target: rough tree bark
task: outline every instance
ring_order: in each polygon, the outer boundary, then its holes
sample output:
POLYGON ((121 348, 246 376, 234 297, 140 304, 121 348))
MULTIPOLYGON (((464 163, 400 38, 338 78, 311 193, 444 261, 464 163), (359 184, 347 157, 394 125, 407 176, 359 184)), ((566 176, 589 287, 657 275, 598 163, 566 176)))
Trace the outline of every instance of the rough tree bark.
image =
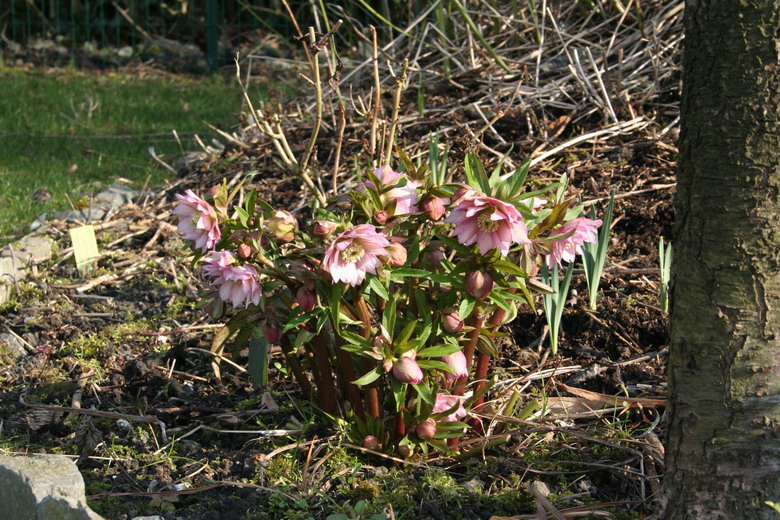
POLYGON ((667 470, 664 483, 665 519, 777 519, 777 514, 764 504, 765 500, 780 501, 780 4, 775 0, 687 0, 685 8, 685 45, 683 72, 682 128, 674 242, 673 291, 669 369, 670 407, 668 414, 667 470))

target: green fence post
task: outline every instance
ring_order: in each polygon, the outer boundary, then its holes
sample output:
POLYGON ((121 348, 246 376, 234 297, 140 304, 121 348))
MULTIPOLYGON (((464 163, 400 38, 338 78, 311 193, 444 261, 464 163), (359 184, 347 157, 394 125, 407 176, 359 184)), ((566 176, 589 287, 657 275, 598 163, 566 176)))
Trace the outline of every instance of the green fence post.
POLYGON ((217 0, 207 0, 207 60, 209 71, 210 73, 214 73, 218 66, 218 43, 217 0))

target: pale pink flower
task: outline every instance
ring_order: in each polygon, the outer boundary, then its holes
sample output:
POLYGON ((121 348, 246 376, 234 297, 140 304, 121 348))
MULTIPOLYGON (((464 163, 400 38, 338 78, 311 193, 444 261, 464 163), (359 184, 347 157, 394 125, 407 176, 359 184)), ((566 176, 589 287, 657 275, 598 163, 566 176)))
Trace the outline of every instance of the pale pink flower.
POLYGON ((367 273, 375 274, 380 262, 379 257, 390 256, 387 248, 390 244, 389 240, 372 225, 368 224, 362 224, 351 228, 342 233, 327 249, 324 256, 323 267, 331 276, 334 282, 342 281, 350 285, 356 286, 363 282, 367 273))
POLYGON ((436 396, 434 406, 432 412, 434 414, 445 412, 458 405, 456 409, 443 419, 446 422, 457 421, 468 414, 463 406, 463 402, 466 400, 467 396, 460 396, 438 393, 436 396))
POLYGON ((414 358, 410 356, 408 357, 403 357, 393 363, 392 370, 393 376, 398 380, 402 382, 414 385, 418 384, 423 380, 424 374, 414 358))
POLYGON ((535 213, 547 204, 549 202, 545 199, 544 199, 537 197, 532 197, 530 203, 531 201, 531 210, 535 213))
MULTIPOLYGON (((418 199, 417 188, 417 183, 409 179, 403 174, 399 172, 395 172, 388 164, 374 170, 374 174, 379 180, 383 187, 393 185, 399 182, 402 178, 406 180, 406 185, 393 188, 383 193, 384 199, 388 202, 396 201, 395 209, 393 216, 403 215, 419 211, 415 205, 418 199)), ((373 183, 367 182, 366 184, 373 187, 373 183)))
POLYGON ((206 256, 204 270, 206 274, 214 278, 211 284, 219 287, 218 292, 220 298, 224 301, 229 301, 236 308, 242 305, 246 307, 251 303, 258 305, 262 294, 262 289, 257 271, 253 265, 237 265, 236 259, 229 251, 215 251, 206 256))
POLYGON ((217 215, 213 207, 196 195, 191 189, 185 190, 185 195, 175 194, 179 204, 172 210, 173 214, 179 216, 178 231, 183 234, 185 239, 193 242, 195 248, 205 253, 212 249, 221 238, 217 215))
POLYGON ((481 254, 487 254, 491 249, 496 249, 503 254, 507 254, 512 244, 530 244, 527 228, 518 210, 512 205, 488 196, 467 196, 462 199, 444 221, 455 224, 454 234, 461 243, 468 246, 476 243, 481 254))
POLYGON ((602 220, 594 220, 584 217, 579 217, 566 222, 559 228, 555 230, 551 233, 550 238, 554 239, 556 235, 564 235, 568 233, 572 233, 571 235, 551 244, 552 251, 547 257, 547 265, 550 270, 557 264, 561 265, 561 261, 574 262, 576 254, 582 254, 582 244, 597 241, 597 236, 596 229, 602 224, 602 220))
POLYGON ((466 357, 462 351, 458 351, 441 358, 441 361, 447 364, 455 373, 453 374, 444 371, 445 378, 448 383, 451 383, 457 379, 463 377, 467 377, 469 373, 466 357))

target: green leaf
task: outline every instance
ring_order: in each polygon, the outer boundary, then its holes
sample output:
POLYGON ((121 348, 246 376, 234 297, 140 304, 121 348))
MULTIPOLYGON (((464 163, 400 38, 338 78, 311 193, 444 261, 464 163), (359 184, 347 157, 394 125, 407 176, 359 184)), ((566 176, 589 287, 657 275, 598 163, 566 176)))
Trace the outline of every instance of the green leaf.
POLYGON ((396 296, 388 299, 384 310, 382 316, 382 325, 384 329, 390 333, 394 330, 396 321, 396 296))
POLYGON ((248 370, 253 382, 256 387, 261 387, 267 385, 268 365, 268 352, 269 354, 268 343, 261 334, 259 337, 253 337, 249 342, 249 349, 248 370))
POLYGON ((405 399, 407 387, 407 383, 403 383, 394 378, 391 378, 391 386, 393 393, 396 407, 395 411, 397 412, 401 410, 405 403, 405 399))
POLYGON ((412 277, 425 278, 433 274, 429 271, 420 269, 410 268, 402 268, 404 267, 396 269, 390 271, 388 276, 390 280, 398 280, 407 277, 412 277))
POLYGON ((380 377, 383 371, 381 364, 374 369, 364 375, 351 383, 356 384, 354 385, 361 386, 369 384, 375 381, 380 377))
POLYGON ((447 356, 448 355, 461 350, 460 345, 445 344, 429 347, 418 351, 417 356, 419 358, 430 358, 447 356))
POLYGON ((435 400, 430 388, 426 385, 422 383, 418 383, 420 384, 412 385, 415 390, 422 400, 432 405, 435 405, 435 400))
POLYGON ((397 337, 393 339, 393 344, 398 347, 403 347, 407 342, 414 332, 418 322, 415 320, 411 320, 404 328, 401 332, 397 337))
POLYGON ((499 259, 493 262, 493 264, 497 270, 506 274, 519 276, 522 277, 527 277, 528 275, 525 271, 515 264, 506 260, 499 259))
POLYGON ((481 352, 493 358, 498 358, 498 351, 497 347, 491 338, 485 335, 481 334, 478 339, 477 344, 477 349, 481 352))
POLYGON ((366 350, 370 350, 373 346, 371 342, 367 339, 360 335, 345 329, 339 330, 339 335, 344 339, 350 343, 354 345, 362 347, 366 350))
POLYGON ((385 300, 389 300, 390 299, 386 289, 375 275, 368 274, 367 277, 369 287, 379 296, 385 300))
POLYGON ((470 297, 466 297, 461 303, 459 307, 458 315, 461 320, 466 320, 471 314, 476 303, 476 300, 470 297))
POLYGON ((300 308, 297 308, 290 313, 292 317, 288 317, 288 322, 283 329, 281 333, 285 333, 299 325, 307 321, 314 316, 314 313, 305 313, 294 315, 294 313, 299 312, 300 308))
POLYGON ((491 187, 487 175, 481 162, 477 155, 471 151, 470 153, 466 154, 464 163, 465 171, 470 186, 478 190, 487 195, 491 195, 491 187))
POLYGON ((339 330, 341 313, 340 307, 342 291, 342 287, 340 283, 335 283, 331 286, 330 297, 330 305, 331 317, 333 321, 333 325, 336 330, 339 330))
POLYGON ((453 373, 452 368, 448 364, 441 361, 430 359, 421 359, 416 362, 420 368, 427 370, 441 370, 448 373, 453 373))

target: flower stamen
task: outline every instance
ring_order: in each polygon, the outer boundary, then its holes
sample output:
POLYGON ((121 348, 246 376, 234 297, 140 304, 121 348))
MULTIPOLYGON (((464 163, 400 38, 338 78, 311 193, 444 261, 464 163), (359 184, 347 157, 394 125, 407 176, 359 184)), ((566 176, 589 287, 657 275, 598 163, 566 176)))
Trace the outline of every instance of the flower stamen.
POLYGON ((353 263, 359 261, 365 254, 365 250, 357 243, 353 242, 346 248, 340 253, 340 258, 342 262, 349 263, 353 263))
POLYGON ((476 221, 478 228, 482 231, 490 233, 495 231, 500 227, 500 222, 496 220, 491 220, 492 212, 486 211, 481 213, 477 216, 476 221))

